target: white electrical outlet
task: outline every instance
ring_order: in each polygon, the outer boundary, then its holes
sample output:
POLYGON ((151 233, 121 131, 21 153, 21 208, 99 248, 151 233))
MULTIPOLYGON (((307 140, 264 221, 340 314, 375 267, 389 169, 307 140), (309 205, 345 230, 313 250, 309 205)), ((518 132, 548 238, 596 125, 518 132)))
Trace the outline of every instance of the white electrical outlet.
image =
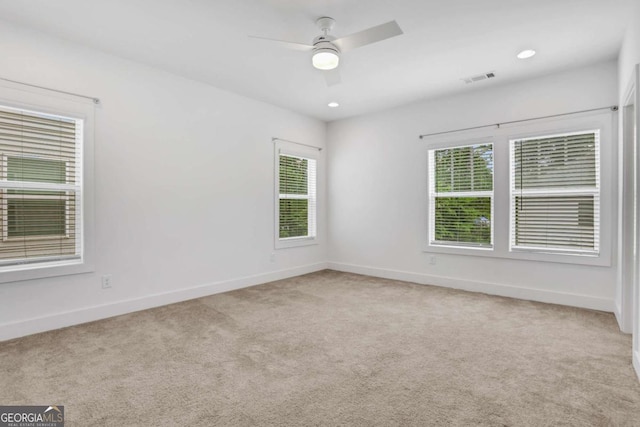
POLYGON ((112 286, 112 276, 110 275, 103 275, 102 278, 102 288, 104 289, 111 288, 112 286))
POLYGON ((429 258, 429 262, 431 265, 435 265, 436 263, 436 257, 435 255, 431 255, 429 258))
POLYGON ((276 257, 275 253, 271 253, 270 258, 270 262, 274 263, 276 261, 276 257))

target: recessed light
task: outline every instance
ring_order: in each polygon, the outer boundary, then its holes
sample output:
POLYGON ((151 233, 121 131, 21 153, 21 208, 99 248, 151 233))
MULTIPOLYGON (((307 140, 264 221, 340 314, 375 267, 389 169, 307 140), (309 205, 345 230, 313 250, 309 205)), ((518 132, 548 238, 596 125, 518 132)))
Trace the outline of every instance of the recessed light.
POLYGON ((517 54, 517 58, 520 59, 527 59, 533 57, 536 53, 536 51, 532 49, 526 49, 517 54))
POLYGON ((328 102, 328 107, 333 108, 339 107, 339 103, 337 102, 330 102, 329 104, 328 102))

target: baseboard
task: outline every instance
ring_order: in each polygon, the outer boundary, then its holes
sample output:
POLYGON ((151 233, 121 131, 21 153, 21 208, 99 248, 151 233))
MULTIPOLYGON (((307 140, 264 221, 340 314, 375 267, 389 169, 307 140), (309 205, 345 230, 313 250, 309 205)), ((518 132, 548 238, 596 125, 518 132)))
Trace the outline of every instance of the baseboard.
POLYGON ((4 341, 33 334, 75 325, 174 303, 253 286, 327 269, 327 263, 319 263, 298 267, 201 285, 194 287, 127 300, 70 311, 0 325, 0 341, 4 341))
POLYGON ((366 275, 427 285, 432 285, 514 298, 597 310, 609 312, 614 312, 614 301, 608 299, 576 294, 563 293, 537 289, 519 287, 501 284, 464 280, 447 277, 430 275, 419 273, 380 268, 333 262, 328 262, 328 268, 333 270, 366 275))
POLYGON ((634 351, 633 354, 633 366, 637 375, 639 380, 640 380, 640 351, 634 351))
POLYGON ((618 303, 614 301, 614 314, 618 325, 621 331, 623 331, 624 325, 624 321, 622 315, 622 311, 621 307, 618 303))
POLYGON ((621 332, 628 334, 632 334, 632 327, 622 314, 622 308, 616 301, 614 304, 614 313, 619 327, 621 332))

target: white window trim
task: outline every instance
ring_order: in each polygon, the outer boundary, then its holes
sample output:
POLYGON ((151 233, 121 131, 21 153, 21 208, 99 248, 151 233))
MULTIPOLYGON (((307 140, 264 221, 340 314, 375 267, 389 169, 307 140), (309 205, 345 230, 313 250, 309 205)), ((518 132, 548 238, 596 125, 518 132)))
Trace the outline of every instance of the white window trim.
POLYGON ((580 131, 559 133, 533 136, 533 138, 540 139, 558 136, 566 136, 595 133, 595 152, 596 184, 595 188, 586 188, 580 187, 560 189, 556 188, 540 189, 526 189, 516 190, 515 185, 515 169, 514 162, 515 144, 523 138, 509 140, 509 169, 510 181, 509 186, 510 190, 509 207, 509 250, 513 252, 534 253, 548 253, 564 255, 598 256, 600 249, 601 220, 600 216, 601 204, 600 191, 601 172, 600 161, 601 140, 600 129, 587 129, 580 131), (589 195, 594 197, 594 211, 598 219, 598 223, 594 224, 594 250, 532 247, 524 245, 515 245, 515 219, 514 200, 517 195, 550 196, 572 196, 589 195))
MULTIPOLYGON (((423 237, 422 250, 426 253, 485 257, 597 266, 611 266, 616 220, 617 193, 613 191, 614 179, 616 178, 614 161, 617 157, 617 113, 602 112, 577 115, 569 118, 551 119, 502 126, 496 129, 469 131, 425 139, 424 158, 428 159, 428 150, 453 146, 472 145, 493 142, 494 174, 493 250, 480 250, 476 248, 429 245, 429 231, 430 211, 428 185, 424 190, 424 218, 421 222, 423 237), (509 141, 513 139, 523 139, 543 135, 562 134, 600 129, 599 169, 600 189, 600 209, 599 254, 563 253, 540 250, 532 251, 510 251, 510 244, 510 146, 509 141)), ((430 173, 427 160, 426 165, 427 186, 430 173)))
MULTIPOLYGON (((453 248, 454 250, 489 251, 493 251, 494 241, 494 190, 488 191, 446 192, 435 192, 435 164, 434 153, 438 150, 471 147, 479 145, 492 145, 493 151, 493 142, 489 140, 471 143, 467 142, 461 144, 451 143, 443 146, 431 147, 428 152, 428 207, 429 211, 428 226, 428 246, 441 249, 453 248), (491 231, 490 244, 487 245, 461 242, 453 242, 439 241, 435 240, 435 201, 436 197, 489 197, 491 200, 491 214, 490 225, 491 231)), ((495 176, 492 176, 492 189, 495 184, 495 176)))
POLYGON ((319 162, 319 158, 318 151, 314 149, 308 149, 297 146, 282 141, 274 142, 274 212, 274 249, 284 249, 318 244, 317 238, 318 216, 318 205, 317 194, 319 162), (279 220, 280 214, 279 210, 280 200, 279 184, 280 180, 279 171, 279 165, 280 155, 309 159, 315 161, 315 171, 316 175, 315 180, 308 180, 308 195, 297 195, 291 194, 285 195, 284 199, 309 199, 311 204, 315 206, 315 211, 308 210, 308 236, 281 238, 279 236, 279 220), (311 184, 315 183, 315 187, 311 184))
MULTIPOLYGON (((80 254, 78 258, 66 260, 55 259, 34 263, 27 263, 8 266, 0 266, 0 283, 14 282, 75 274, 94 272, 95 253, 94 212, 94 135, 95 107, 92 101, 69 95, 58 94, 54 95, 49 91, 9 82, 1 82, 0 87, 0 105, 20 109, 76 119, 81 125, 78 131, 78 138, 82 138, 82 148, 76 152, 79 175, 75 184, 66 184, 78 191, 80 201, 76 205, 76 216, 81 233, 77 233, 76 248, 80 254)), ((60 189, 62 185, 56 184, 56 190, 60 189)), ((24 182, 23 187, 28 188, 29 184, 24 182)), ((39 189, 44 185, 39 184, 39 189)))

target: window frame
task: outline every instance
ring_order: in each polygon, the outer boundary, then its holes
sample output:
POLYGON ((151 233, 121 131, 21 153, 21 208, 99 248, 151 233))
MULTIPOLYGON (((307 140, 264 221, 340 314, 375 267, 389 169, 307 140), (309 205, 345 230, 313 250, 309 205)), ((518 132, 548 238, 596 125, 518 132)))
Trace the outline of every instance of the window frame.
MULTIPOLYGON (((423 210, 423 219, 420 226, 422 252, 434 255, 438 254, 471 256, 580 265, 603 266, 612 266, 613 248, 616 242, 615 229, 617 222, 617 205, 618 195, 614 188, 616 178, 615 161, 618 155, 617 138, 617 113, 609 111, 584 113, 570 116, 503 125, 498 127, 470 130, 424 138, 423 155, 426 179, 422 180, 423 210), (510 243, 510 160, 509 141, 513 139, 524 139, 538 136, 569 133, 600 129, 600 234, 599 255, 541 251, 510 251, 510 243), (464 247, 443 247, 429 244, 429 230, 430 212, 428 187, 429 179, 428 151, 432 149, 444 148, 457 145, 476 145, 493 141, 494 167, 494 206, 493 221, 494 245, 492 250, 481 250, 464 247)), ((433 259, 425 259, 426 264, 433 263, 433 259)))
MULTIPOLYGON (((79 200, 76 204, 76 219, 79 232, 76 237, 76 252, 80 255, 74 259, 52 260, 44 259, 40 262, 31 262, 4 266, 0 266, 0 283, 15 282, 60 276, 93 272, 95 259, 94 204, 94 136, 95 106, 92 101, 65 94, 53 94, 49 91, 11 82, 1 82, 0 87, 0 105, 10 108, 48 115, 78 120, 80 125, 77 136, 81 141, 81 147, 76 150, 76 160, 80 166, 78 181, 75 185, 79 200)), ((2 152, 2 162, 7 157, 2 152)), ((40 240, 48 237, 34 237, 40 240)))
POLYGON ((484 145, 490 145, 492 150, 492 159, 495 169, 495 160, 493 156, 494 143, 491 141, 468 143, 452 143, 445 146, 429 148, 428 153, 428 198, 429 220, 428 229, 428 245, 431 247, 460 249, 468 249, 474 251, 492 251, 494 247, 494 217, 495 207, 494 203, 495 181, 495 175, 492 170, 492 190, 456 192, 446 192, 440 193, 436 191, 435 172, 435 155, 436 151, 479 146, 484 145), (489 245, 460 242, 455 242, 439 241, 435 240, 436 210, 436 197, 441 197, 460 198, 465 197, 490 198, 491 203, 490 234, 490 241, 489 245))
POLYGON ((318 181, 319 159, 318 150, 299 147, 292 147, 281 142, 274 142, 274 204, 275 210, 274 223, 274 249, 282 249, 313 245, 317 244, 318 210, 318 181), (307 188, 307 195, 290 194, 286 197, 282 198, 280 192, 280 156, 286 156, 310 160, 315 162, 315 176, 312 180, 308 171, 307 188), (308 234, 305 236, 300 236, 280 238, 280 199, 302 199, 309 200, 307 216, 307 226, 308 234))
POLYGON ((537 135, 524 138, 509 139, 509 171, 510 179, 509 186, 510 190, 509 205, 509 248, 511 252, 581 255, 588 256, 598 256, 600 249, 600 226, 602 221, 600 216, 601 204, 601 161, 600 157, 601 143, 601 129, 583 129, 585 130, 551 134, 537 135), (548 186, 545 190, 516 189, 515 174, 515 144, 519 141, 586 134, 595 133, 595 188, 554 189, 548 186), (583 195, 594 196, 594 216, 598 218, 596 224, 594 219, 594 250, 577 249, 549 248, 530 246, 516 245, 515 222, 515 198, 520 195, 527 195, 543 197, 562 196, 579 196, 583 195))

